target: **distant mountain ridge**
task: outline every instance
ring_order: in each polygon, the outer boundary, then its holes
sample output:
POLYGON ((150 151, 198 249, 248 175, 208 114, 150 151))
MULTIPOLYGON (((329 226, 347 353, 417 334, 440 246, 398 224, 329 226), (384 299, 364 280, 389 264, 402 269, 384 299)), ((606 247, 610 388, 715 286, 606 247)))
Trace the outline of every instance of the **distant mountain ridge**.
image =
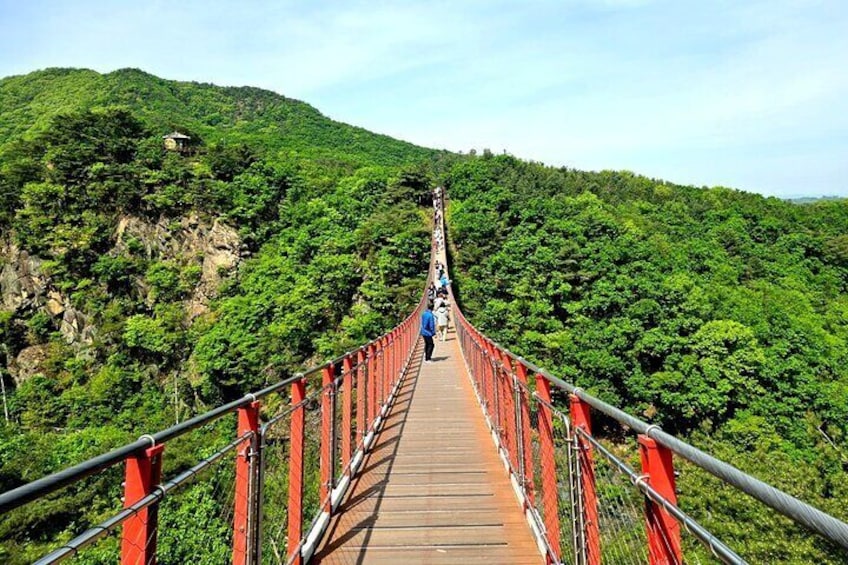
POLYGON ((791 198, 787 201, 797 204, 811 204, 823 201, 829 201, 842 200, 847 197, 835 196, 822 196, 820 197, 805 197, 791 198))
POLYGON ((343 152, 353 164, 376 163, 389 165, 429 158, 439 152, 329 119, 309 104, 255 87, 222 87, 211 84, 163 79, 137 69, 121 69, 103 74, 87 69, 52 68, 0 79, 0 148, 17 137, 32 137, 45 130, 55 115, 105 106, 126 106, 152 130, 164 134, 176 129, 209 142, 223 139, 263 146, 268 151, 290 153, 303 156, 336 158, 343 152))

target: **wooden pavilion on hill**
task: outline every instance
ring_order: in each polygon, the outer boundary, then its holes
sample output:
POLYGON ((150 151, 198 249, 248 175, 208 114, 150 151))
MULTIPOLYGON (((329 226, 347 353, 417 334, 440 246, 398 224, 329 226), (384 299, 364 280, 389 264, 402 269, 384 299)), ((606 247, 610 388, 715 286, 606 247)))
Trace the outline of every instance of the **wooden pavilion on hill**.
POLYGON ((191 139, 190 137, 177 131, 163 136, 165 149, 182 152, 188 149, 189 143, 191 139))

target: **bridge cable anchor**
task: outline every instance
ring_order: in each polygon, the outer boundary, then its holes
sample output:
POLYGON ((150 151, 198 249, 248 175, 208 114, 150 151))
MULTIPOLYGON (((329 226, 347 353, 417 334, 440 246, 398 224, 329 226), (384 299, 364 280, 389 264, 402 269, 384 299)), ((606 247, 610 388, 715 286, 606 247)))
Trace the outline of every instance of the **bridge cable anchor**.
POLYGON ((655 430, 659 430, 662 431, 661 427, 659 425, 655 424, 651 424, 645 429, 644 434, 646 436, 651 437, 650 435, 651 431, 655 430))
POLYGON ((138 437, 139 440, 147 439, 150 443, 151 444, 150 446, 151 448, 156 446, 156 441, 154 437, 149 434, 145 434, 138 437))

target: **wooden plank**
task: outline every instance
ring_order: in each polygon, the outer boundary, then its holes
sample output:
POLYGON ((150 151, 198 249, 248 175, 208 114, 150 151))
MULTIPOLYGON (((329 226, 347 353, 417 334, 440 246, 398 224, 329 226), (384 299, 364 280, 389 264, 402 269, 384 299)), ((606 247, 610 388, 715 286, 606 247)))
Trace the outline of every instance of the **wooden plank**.
POLYGON ((344 547, 338 550, 328 559, 324 559, 322 563, 347 565, 360 563, 378 565, 389 565, 417 563, 425 563, 433 565, 496 565, 508 563, 512 565, 537 565, 543 562, 537 552, 520 554, 506 547, 464 546, 421 546, 423 547, 363 548, 344 547))
POLYGON ((434 357, 441 360, 431 364, 420 364, 420 349, 414 361, 418 366, 406 379, 373 449, 364 462, 362 474, 355 478, 316 555, 316 561, 323 563, 460 563, 464 565, 506 563, 544 563, 498 455, 467 376, 455 338, 452 333, 446 343, 438 343, 434 357))

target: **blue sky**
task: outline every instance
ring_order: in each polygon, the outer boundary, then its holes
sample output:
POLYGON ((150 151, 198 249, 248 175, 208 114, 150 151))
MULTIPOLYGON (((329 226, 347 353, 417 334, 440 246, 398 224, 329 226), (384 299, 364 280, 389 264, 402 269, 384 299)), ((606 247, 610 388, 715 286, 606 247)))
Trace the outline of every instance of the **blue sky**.
POLYGON ((623 169, 687 184, 729 186, 776 196, 848 195, 848 1, 691 1, 612 0, 400 2, 383 1, 237 2, 178 0, 48 2, 0 0, 0 77, 52 66, 86 67, 105 72, 123 67, 137 67, 166 78, 263 87, 309 102, 331 117, 427 146, 465 151, 485 148, 551 164, 587 169, 623 169))

